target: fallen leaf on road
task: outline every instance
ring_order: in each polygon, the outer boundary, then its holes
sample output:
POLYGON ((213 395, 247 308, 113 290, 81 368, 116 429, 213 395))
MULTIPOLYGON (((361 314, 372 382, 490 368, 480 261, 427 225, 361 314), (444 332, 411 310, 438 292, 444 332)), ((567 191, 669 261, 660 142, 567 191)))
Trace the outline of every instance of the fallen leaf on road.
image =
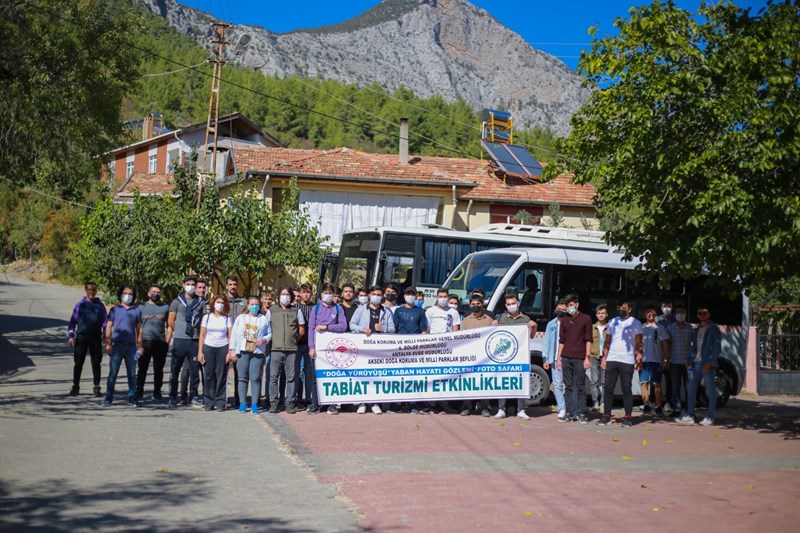
POLYGON ((721 434, 718 433, 718 434, 713 435, 716 437, 714 438, 721 438, 721 434))
POLYGON ((634 458, 627 456, 622 456, 621 459, 624 460, 631 460, 634 458))
POLYGON ((653 512, 659 512, 659 508, 657 507, 655 507, 651 510, 653 510, 653 512))
POLYGON ((647 486, 643 484, 639 486, 641 487, 639 488, 646 489, 647 489, 647 486))
POLYGON ((612 441, 615 442, 619 442, 619 438, 612 438, 612 441))
POLYGON ((420 428, 419 424, 415 424, 415 428, 413 429, 417 430, 420 430, 420 428))
POLYGON ((729 446, 728 449, 729 452, 733 452, 734 451, 734 447, 729 446))
POLYGON ((244 529, 249 529, 249 525, 245 524, 241 527, 244 529))
POLYGON ((655 429, 653 428, 648 428, 650 427, 643 429, 646 431, 652 431, 655 429))
POLYGON ((751 490, 755 490, 756 486, 754 484, 750 484, 752 485, 749 485, 749 489, 751 490))
POLYGON ((602 433, 602 431, 600 430, 596 430, 596 433, 602 433))
POLYGON ((529 511, 526 511, 522 513, 527 517, 533 516, 532 515, 533 513, 529 511))
POLYGON ((643 439, 643 446, 647 446, 647 440, 645 439, 643 439))
POLYGON ((666 443, 674 443, 674 440, 666 440, 666 443))
POLYGON ((797 467, 792 467, 788 470, 793 471, 797 471, 797 467))
POLYGON ((504 427, 505 425, 505 423, 504 422, 500 422, 499 425, 500 427, 504 427))
POLYGON ((200 481, 201 479, 201 477, 195 477, 191 480, 196 481, 200 481))
POLYGON ((513 445, 518 447, 522 445, 521 444, 520 442, 514 442, 513 445))
POLYGON ((168 469, 166 467, 160 466, 156 471, 159 473, 164 473, 168 472, 168 469))

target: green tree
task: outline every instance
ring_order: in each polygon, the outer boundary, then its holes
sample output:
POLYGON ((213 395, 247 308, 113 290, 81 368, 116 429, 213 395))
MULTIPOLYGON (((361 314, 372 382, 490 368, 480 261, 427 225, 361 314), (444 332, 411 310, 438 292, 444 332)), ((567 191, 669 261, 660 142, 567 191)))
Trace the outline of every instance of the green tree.
POLYGON ((99 176, 101 161, 97 156, 118 145, 122 130, 120 119, 123 99, 136 82, 138 54, 130 45, 138 26, 123 4, 98 0, 11 0, 5 2, 0 20, 0 86, 3 96, 0 101, 0 176, 19 184, 40 182, 58 194, 80 198, 87 183, 99 176))
POLYGON ((798 272, 800 219, 800 19, 795 2, 774 2, 756 15, 729 2, 701 6, 696 17, 669 1, 631 9, 629 18, 615 20, 618 36, 594 39, 591 52, 583 54, 578 68, 588 81, 602 86, 573 118, 570 138, 558 146, 580 183, 591 182, 597 187, 596 202, 600 216, 612 223, 607 236, 611 243, 624 247, 628 258, 644 257, 650 265, 660 265, 661 280, 679 276, 690 277, 707 268, 715 282, 771 285, 798 272))

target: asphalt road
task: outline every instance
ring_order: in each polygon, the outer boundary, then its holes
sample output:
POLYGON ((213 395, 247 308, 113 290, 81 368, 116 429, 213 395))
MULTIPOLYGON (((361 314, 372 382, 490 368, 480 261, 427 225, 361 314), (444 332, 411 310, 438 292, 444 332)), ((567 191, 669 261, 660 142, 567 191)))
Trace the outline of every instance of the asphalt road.
MULTIPOLYGON (((0 530, 18 531, 361 531, 354 507, 334 485, 320 483, 265 422, 263 417, 235 412, 216 413, 188 407, 172 410, 151 401, 139 410, 118 401, 110 408, 101 408, 100 401, 91 396, 91 371, 88 359, 84 368, 81 396, 71 398, 72 352, 66 341, 66 327, 73 305, 83 295, 80 289, 37 283, 0 273, 0 495, 0 530)), ((117 385, 117 400, 124 399, 125 370, 123 365, 117 385)), ((103 380, 108 374, 108 357, 103 357, 103 380)))

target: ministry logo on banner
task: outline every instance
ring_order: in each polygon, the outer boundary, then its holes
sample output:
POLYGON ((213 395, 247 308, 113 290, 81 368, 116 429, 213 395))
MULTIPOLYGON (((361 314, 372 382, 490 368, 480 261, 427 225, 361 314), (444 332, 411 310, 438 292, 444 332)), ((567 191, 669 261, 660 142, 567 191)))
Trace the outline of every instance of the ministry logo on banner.
POLYGON ((494 332, 489 336, 485 344, 487 356, 493 361, 500 363, 506 363, 512 360, 516 357, 519 350, 519 343, 513 334, 504 330, 494 332))

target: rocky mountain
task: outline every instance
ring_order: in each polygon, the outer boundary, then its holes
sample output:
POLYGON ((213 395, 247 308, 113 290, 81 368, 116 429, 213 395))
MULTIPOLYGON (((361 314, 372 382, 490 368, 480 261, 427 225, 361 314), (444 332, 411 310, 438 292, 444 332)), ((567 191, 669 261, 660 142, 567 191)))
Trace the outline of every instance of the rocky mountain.
MULTIPOLYGON (((229 59, 234 63, 256 69, 272 75, 330 78, 360 86, 375 82, 392 91, 404 86, 423 98, 438 94, 450 102, 460 97, 478 109, 486 107, 507 109, 513 113, 516 126, 526 128, 536 126, 549 128, 561 136, 569 132, 569 118, 589 96, 591 90, 581 87, 581 78, 558 59, 533 47, 486 12, 465 0, 385 0, 378 5, 353 19, 332 26, 277 34, 256 26, 238 25, 228 33, 233 43, 245 33, 252 37, 249 47, 237 53, 232 46, 228 48, 229 59)), ((162 17, 180 32, 189 35, 206 48, 211 34, 210 15, 182 5, 175 0, 132 0, 162 17)))

